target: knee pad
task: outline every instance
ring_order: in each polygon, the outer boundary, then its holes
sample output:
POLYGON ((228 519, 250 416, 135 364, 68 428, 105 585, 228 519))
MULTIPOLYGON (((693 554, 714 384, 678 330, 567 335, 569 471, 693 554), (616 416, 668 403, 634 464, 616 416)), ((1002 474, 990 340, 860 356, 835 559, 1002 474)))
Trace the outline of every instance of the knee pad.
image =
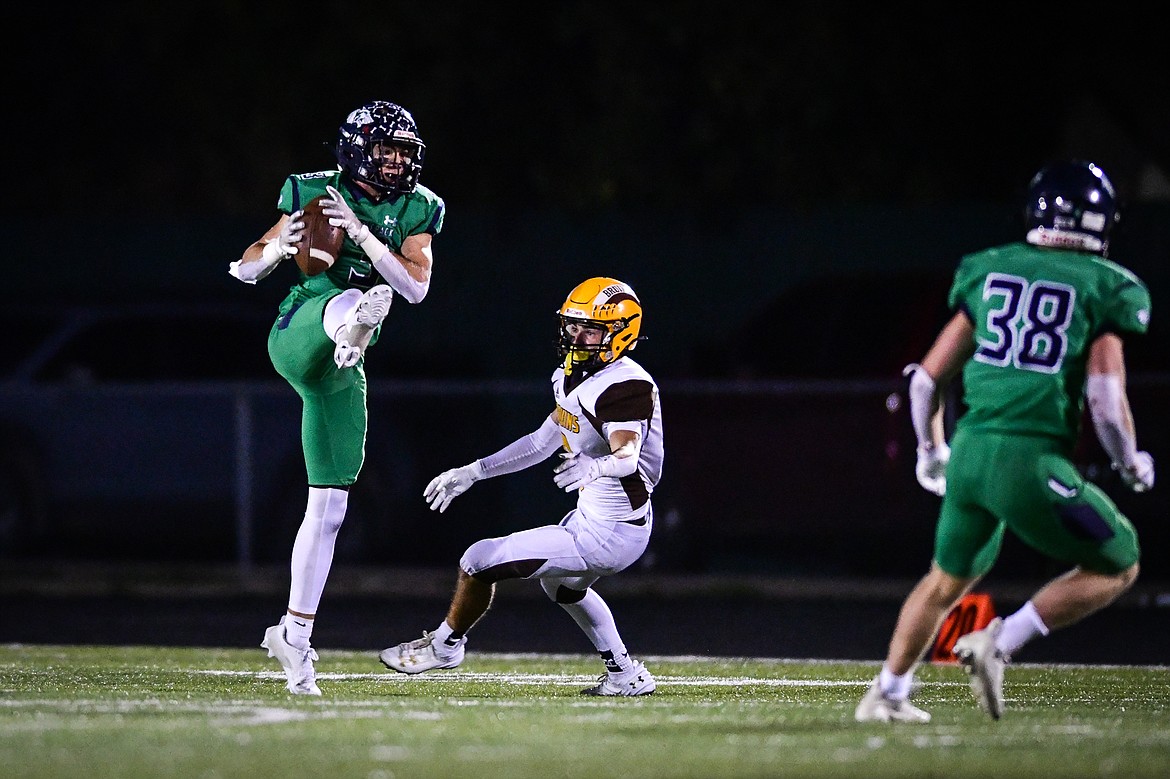
POLYGON ((468 547, 462 556, 459 565, 462 570, 477 579, 486 583, 493 583, 508 579, 529 578, 545 563, 547 559, 509 559, 507 555, 506 539, 493 538, 480 540, 468 547))

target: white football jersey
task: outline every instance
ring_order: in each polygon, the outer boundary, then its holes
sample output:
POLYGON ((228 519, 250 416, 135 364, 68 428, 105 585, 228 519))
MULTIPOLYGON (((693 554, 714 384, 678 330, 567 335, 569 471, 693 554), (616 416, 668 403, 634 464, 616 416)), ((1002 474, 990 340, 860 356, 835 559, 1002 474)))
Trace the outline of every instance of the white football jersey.
POLYGON ((600 457, 610 454, 609 433, 616 428, 637 431, 642 442, 637 471, 626 477, 602 477, 579 490, 578 507, 589 517, 619 521, 639 518, 648 513, 651 495, 661 476, 663 457, 662 421, 658 387, 648 372, 628 356, 624 356, 584 379, 566 395, 564 371, 558 367, 552 379, 556 408, 552 416, 561 429, 565 449, 569 452, 581 452, 593 457, 600 457))

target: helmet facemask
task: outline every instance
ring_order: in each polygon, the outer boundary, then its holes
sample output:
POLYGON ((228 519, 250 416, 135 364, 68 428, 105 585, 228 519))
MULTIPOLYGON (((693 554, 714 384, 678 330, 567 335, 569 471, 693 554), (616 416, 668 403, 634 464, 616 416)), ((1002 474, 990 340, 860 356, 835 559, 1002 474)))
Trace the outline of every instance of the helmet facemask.
POLYGON ((579 368, 588 371, 594 371, 616 359, 614 341, 616 336, 629 325, 621 320, 610 323, 563 315, 559 318, 561 324, 558 354, 563 358, 566 375, 579 368), (603 334, 597 343, 587 343, 588 337, 581 334, 581 330, 590 331, 603 334))
POLYGON ((376 101, 353 111, 339 129, 339 138, 335 152, 340 168, 356 181, 367 184, 382 194, 408 194, 413 192, 418 182, 423 165, 425 146, 417 131, 417 127, 410 113, 395 104, 384 101, 376 101), (400 173, 384 174, 382 162, 391 147, 399 147, 404 152, 400 173))
POLYGON ((558 343, 558 355, 562 358, 565 374, 570 375, 577 371, 592 372, 610 364, 635 347, 639 337, 642 315, 641 305, 633 291, 628 285, 611 278, 598 277, 585 281, 572 291, 559 311, 560 329, 558 343))

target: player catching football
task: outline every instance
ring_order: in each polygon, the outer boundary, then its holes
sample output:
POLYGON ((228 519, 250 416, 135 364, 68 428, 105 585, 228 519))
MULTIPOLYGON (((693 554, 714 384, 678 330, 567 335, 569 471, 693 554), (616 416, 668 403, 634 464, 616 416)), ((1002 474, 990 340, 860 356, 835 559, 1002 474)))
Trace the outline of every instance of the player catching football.
POLYGON ((931 715, 909 703, 914 671, 951 608, 994 566, 1006 528, 1039 552, 1073 568, 1042 587, 1017 611, 957 640, 953 651, 970 677, 971 689, 981 708, 996 720, 1003 714, 1003 671, 1011 656, 1031 640, 1074 623, 1111 604, 1132 585, 1138 575, 1139 543, 1133 526, 1099 487, 1085 480, 1071 461, 1086 397, 1096 435, 1126 487, 1141 493, 1154 485, 1154 463, 1148 452, 1139 451, 1125 384, 1126 374, 1122 338, 1146 332, 1152 304, 1146 286, 1129 271, 1106 258, 1110 231, 1118 217, 1114 187, 1099 166, 1075 160, 1046 167, 1031 180, 1025 211, 1026 239, 969 255, 959 263, 948 298, 955 312, 919 365, 908 366, 911 417, 918 444, 916 475, 923 488, 942 496, 931 569, 904 600, 881 671, 855 710, 857 721, 928 722, 931 715), (944 441, 942 387, 961 370, 967 409, 956 424, 950 446, 944 441))
POLYGON ((444 202, 419 182, 425 148, 411 113, 393 103, 375 100, 350 113, 341 127, 335 149, 339 169, 288 176, 279 194, 280 219, 228 269, 233 276, 251 285, 269 275, 281 261, 297 255, 306 229, 303 205, 323 194, 322 214, 349 236, 333 265, 310 277, 301 261, 298 280, 280 305, 267 342, 273 365, 303 399, 302 442, 308 480, 307 508, 292 549, 290 591, 286 615, 266 631, 261 645, 282 664, 291 694, 320 695, 313 662, 318 658, 310 643, 315 617, 331 566, 336 537, 346 515, 348 493, 363 465, 367 429, 364 351, 376 339, 396 292, 412 304, 422 301, 428 291, 433 260, 431 244, 443 226, 444 202))
POLYGON ((560 308, 560 355, 563 361, 551 378, 555 407, 536 430, 491 455, 438 475, 427 486, 424 495, 431 509, 442 512, 477 480, 515 472, 543 462, 560 449, 560 462, 553 471, 555 486, 577 494, 577 506, 561 522, 475 542, 460 559, 455 592, 444 621, 431 633, 380 652, 380 660, 391 669, 408 674, 458 667, 463 662, 468 631, 489 610, 498 580, 537 579, 548 598, 563 608, 589 637, 606 667, 597 685, 581 691, 589 695, 636 696, 653 693, 657 684, 642 662, 630 658, 608 606, 591 585, 626 568, 640 558, 649 543, 652 525, 651 493, 659 480, 663 461, 662 425, 657 386, 651 376, 627 355, 637 344, 642 324, 642 306, 631 287, 613 278, 597 277, 579 284, 560 308))

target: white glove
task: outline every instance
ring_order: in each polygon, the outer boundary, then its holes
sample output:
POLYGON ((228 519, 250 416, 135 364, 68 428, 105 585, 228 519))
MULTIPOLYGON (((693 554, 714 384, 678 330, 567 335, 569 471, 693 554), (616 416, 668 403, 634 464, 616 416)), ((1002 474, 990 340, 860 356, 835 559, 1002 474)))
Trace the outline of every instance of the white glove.
POLYGON ((288 220, 282 228, 276 240, 277 246, 282 255, 296 255, 299 251, 299 244, 302 239, 305 225, 303 220, 304 210, 298 210, 289 215, 288 220))
POLYGON ((340 227, 344 229, 351 240, 355 243, 360 245, 370 234, 368 227, 359 220, 354 212, 345 201, 341 193, 335 188, 331 186, 325 187, 330 197, 321 201, 321 213, 329 218, 329 224, 334 227, 340 227))
POLYGON ((454 498, 462 494, 474 483, 483 478, 484 474, 478 460, 468 465, 445 471, 430 481, 424 492, 424 496, 432 511, 436 509, 441 513, 445 511, 454 498))
POLYGON ((291 213, 275 240, 264 243, 260 257, 250 262, 246 262, 242 259, 229 263, 229 274, 246 283, 253 284, 266 277, 287 257, 297 254, 305 225, 301 218, 304 214, 302 210, 291 213))
POLYGON ((605 475, 602 471, 602 461, 607 458, 594 458, 586 454, 578 452, 567 453, 563 452, 559 455, 564 460, 554 470, 554 483, 566 492, 571 492, 579 489, 605 475))
POLYGON ((1152 489, 1155 479, 1154 461, 1151 455, 1144 451, 1137 451, 1130 465, 1124 466, 1115 463, 1111 466, 1119 472, 1122 479, 1126 486, 1135 492, 1141 493, 1152 489))
POLYGON ((915 474, 920 485, 929 492, 939 496, 945 495, 946 489, 946 468, 951 454, 949 446, 945 442, 932 447, 918 447, 915 474))

